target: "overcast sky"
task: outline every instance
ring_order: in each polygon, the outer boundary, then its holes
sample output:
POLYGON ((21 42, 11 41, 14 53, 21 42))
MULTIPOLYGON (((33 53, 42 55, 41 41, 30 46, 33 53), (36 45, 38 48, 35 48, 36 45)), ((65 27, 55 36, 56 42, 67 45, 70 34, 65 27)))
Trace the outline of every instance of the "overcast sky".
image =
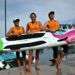
MULTIPOLYGON (((21 23, 24 27, 27 23, 27 22, 31 21, 30 20, 29 16, 31 12, 35 12, 37 15, 37 19, 41 21, 43 23, 47 21, 48 20, 48 16, 47 16, 50 11, 55 11, 55 16, 57 20, 61 23, 66 23, 64 22, 70 23, 71 23, 71 21, 69 22, 69 20, 73 20, 75 19, 75 0, 6 0, 7 2, 7 31, 9 29, 11 24, 12 24, 13 19, 19 18, 20 20, 21 18, 21 23)), ((0 33, 4 33, 4 0, 0 0, 0 33)))

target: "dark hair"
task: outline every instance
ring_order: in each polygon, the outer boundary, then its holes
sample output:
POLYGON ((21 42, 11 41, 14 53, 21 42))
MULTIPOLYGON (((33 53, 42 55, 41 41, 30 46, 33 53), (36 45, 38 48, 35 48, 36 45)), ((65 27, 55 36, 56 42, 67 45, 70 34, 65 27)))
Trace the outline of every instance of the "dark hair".
POLYGON ((21 19, 17 19, 13 20, 13 23, 21 21, 19 20, 21 19))
POLYGON ((54 15, 55 14, 54 11, 50 11, 52 12, 49 12, 48 16, 50 16, 52 13, 54 15))
POLYGON ((30 18, 32 15, 36 16, 36 12, 35 14, 34 12, 30 14, 30 18))

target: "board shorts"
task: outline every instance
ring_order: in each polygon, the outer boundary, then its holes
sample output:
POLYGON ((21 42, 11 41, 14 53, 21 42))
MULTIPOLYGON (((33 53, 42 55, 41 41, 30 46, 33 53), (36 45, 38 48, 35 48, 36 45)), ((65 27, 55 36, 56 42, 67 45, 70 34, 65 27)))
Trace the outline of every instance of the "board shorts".
POLYGON ((53 58, 57 58, 58 50, 58 46, 52 47, 53 49, 53 58))
MULTIPOLYGON (((22 60, 26 60, 26 51, 21 51, 22 55, 22 60)), ((18 50, 16 53, 16 58, 20 60, 21 59, 20 54, 20 52, 18 50)))
POLYGON ((68 54, 69 48, 69 47, 70 46, 66 45, 61 46, 63 47, 63 52, 66 54, 64 55, 68 54))

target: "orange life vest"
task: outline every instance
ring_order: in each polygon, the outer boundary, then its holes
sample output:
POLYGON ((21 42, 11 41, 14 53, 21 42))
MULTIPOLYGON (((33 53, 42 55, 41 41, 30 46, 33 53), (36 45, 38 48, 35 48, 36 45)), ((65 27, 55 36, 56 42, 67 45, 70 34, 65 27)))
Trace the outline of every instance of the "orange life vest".
POLYGON ((22 26, 16 27, 15 26, 11 28, 11 30, 12 34, 19 35, 24 34, 24 28, 22 26))
POLYGON ((41 31, 41 23, 37 21, 34 23, 30 22, 28 23, 29 31, 32 32, 36 32, 41 31))
POLYGON ((52 21, 48 21, 46 25, 48 26, 46 27, 50 29, 50 31, 57 31, 58 30, 60 26, 58 22, 59 21, 53 20, 52 21))

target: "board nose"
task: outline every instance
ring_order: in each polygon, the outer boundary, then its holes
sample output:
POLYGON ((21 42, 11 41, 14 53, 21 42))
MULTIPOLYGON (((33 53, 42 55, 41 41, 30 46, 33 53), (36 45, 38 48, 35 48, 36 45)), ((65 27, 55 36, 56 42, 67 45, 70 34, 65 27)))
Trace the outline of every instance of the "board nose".
POLYGON ((0 52, 3 51, 4 46, 3 48, 3 42, 1 38, 0 39, 0 52))

